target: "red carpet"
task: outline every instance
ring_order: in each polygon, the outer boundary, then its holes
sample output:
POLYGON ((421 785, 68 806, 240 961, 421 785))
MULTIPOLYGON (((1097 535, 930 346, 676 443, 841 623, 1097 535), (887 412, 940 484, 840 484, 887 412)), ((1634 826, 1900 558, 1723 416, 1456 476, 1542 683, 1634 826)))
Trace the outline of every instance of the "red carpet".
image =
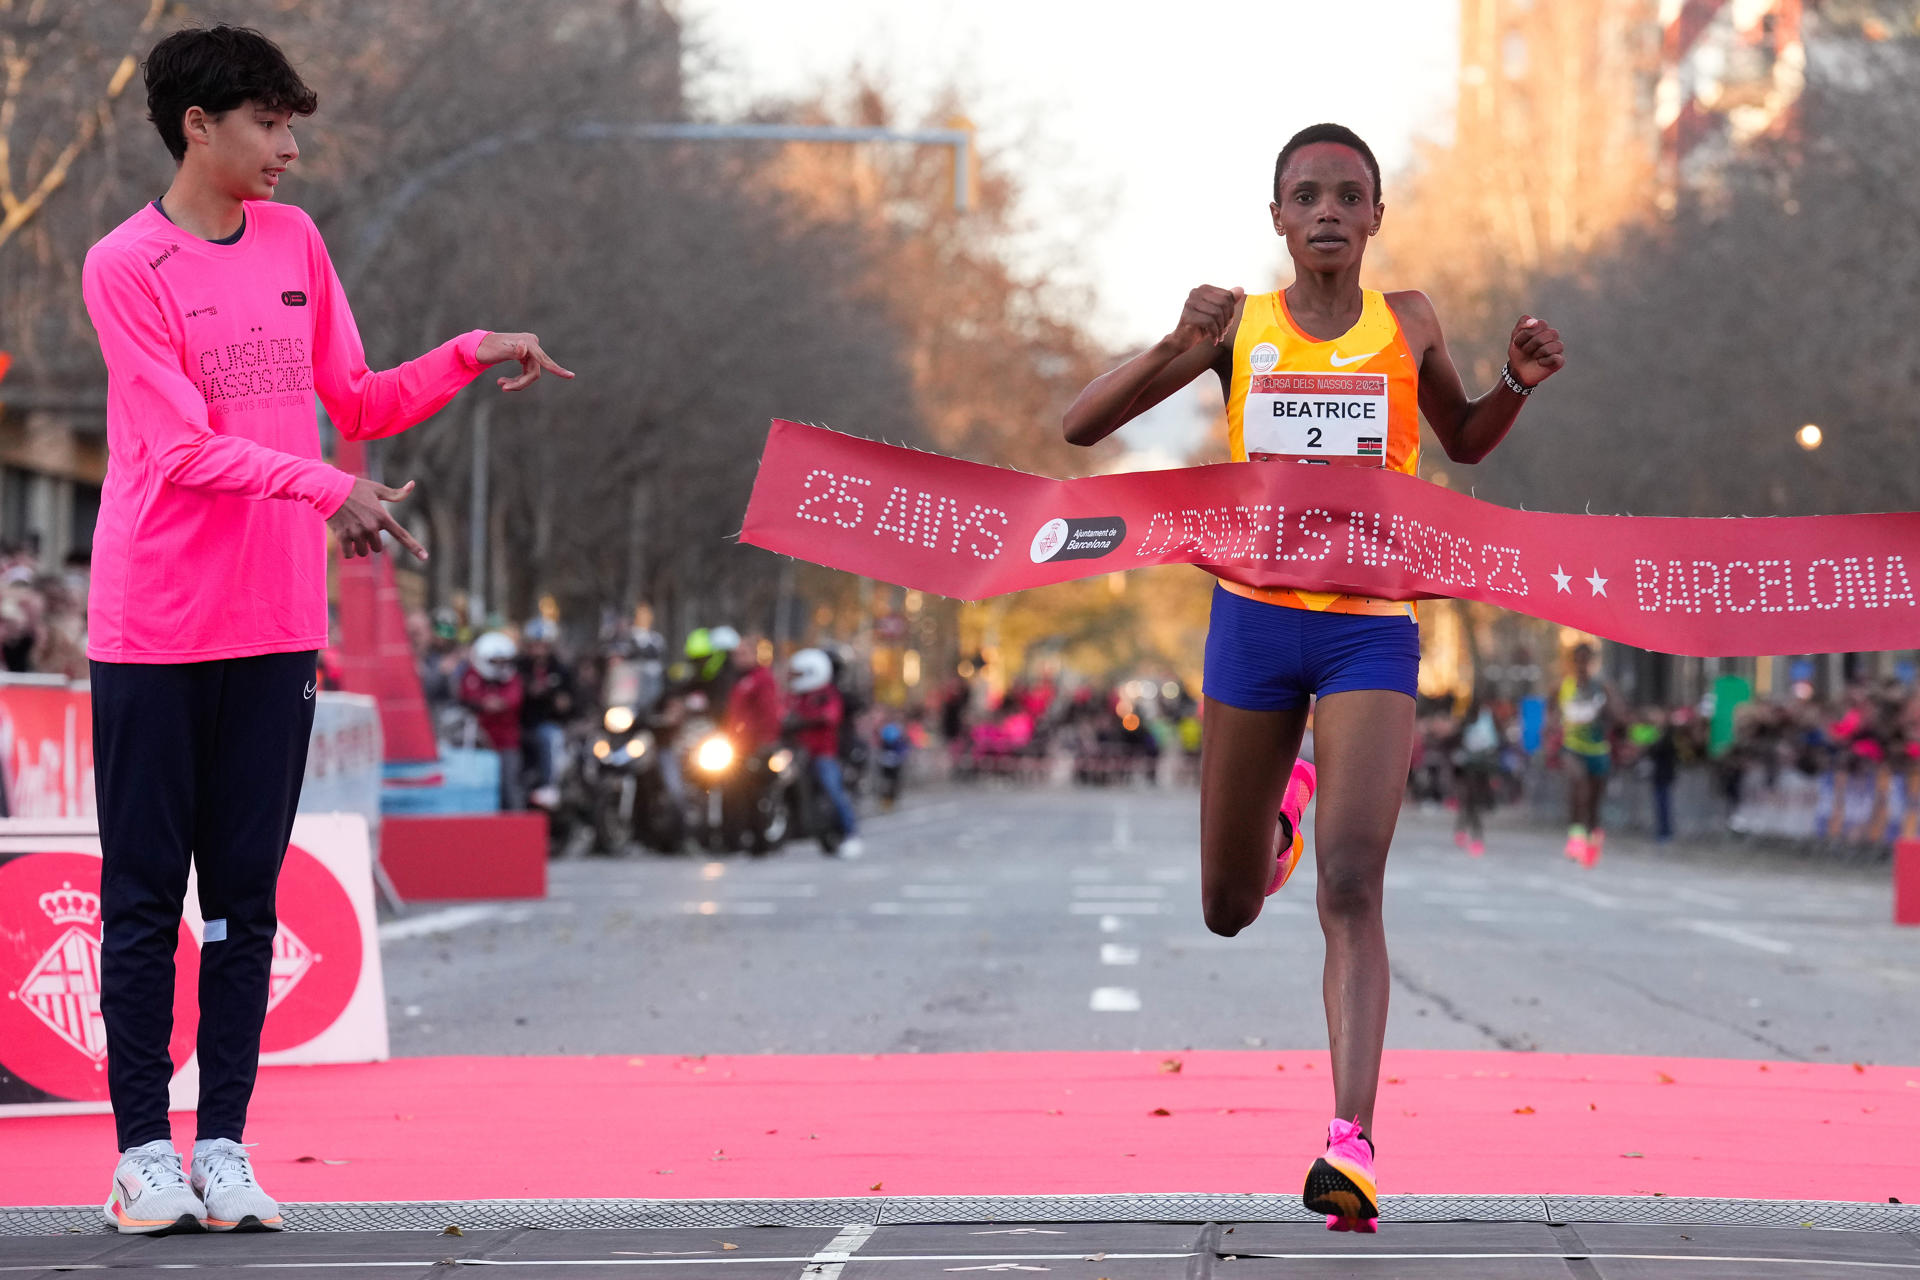
MULTIPOLYGON (((1172 1054, 1030 1053, 883 1056, 407 1059, 371 1066, 266 1069, 261 1075, 250 1131, 263 1181, 278 1197, 298 1201, 529 1197, 793 1197, 891 1194, 1293 1191, 1323 1140, 1331 1093, 1324 1054, 1251 1051, 1172 1054)), ((1543 1054, 1389 1052, 1377 1123, 1386 1193, 1602 1193, 1920 1201, 1920 1069, 1543 1054)), ((103 1196, 113 1141, 110 1120, 92 1116, 0 1120, 0 1203, 84 1203, 103 1196)), ((191 1139, 190 1116, 177 1116, 177 1140, 191 1139)))

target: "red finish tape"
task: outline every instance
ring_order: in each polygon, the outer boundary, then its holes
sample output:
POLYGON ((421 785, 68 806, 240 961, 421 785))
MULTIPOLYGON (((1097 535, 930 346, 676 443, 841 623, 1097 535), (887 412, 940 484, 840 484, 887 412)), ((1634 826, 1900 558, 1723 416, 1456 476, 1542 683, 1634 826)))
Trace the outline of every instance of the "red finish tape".
POLYGON ((751 545, 895 584, 968 600, 1136 567, 1185 562, 1239 583, 1404 599, 1449 597, 1487 602, 1645 648, 1699 657, 1920 648, 1920 613, 1908 561, 1920 553, 1920 513, 1720 519, 1574 515, 1513 511, 1387 470, 1254 462, 1061 480, 976 464, 776 419, 770 432, 740 536, 751 545))

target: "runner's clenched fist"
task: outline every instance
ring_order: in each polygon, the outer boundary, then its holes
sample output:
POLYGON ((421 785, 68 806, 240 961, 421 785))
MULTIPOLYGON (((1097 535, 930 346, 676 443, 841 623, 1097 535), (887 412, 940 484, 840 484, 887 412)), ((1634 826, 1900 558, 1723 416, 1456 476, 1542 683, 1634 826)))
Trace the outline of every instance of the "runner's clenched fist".
POLYGON ((1565 349, 1558 332, 1544 321, 1531 316, 1523 316, 1517 323, 1510 338, 1508 365, 1514 378, 1528 387, 1536 386, 1565 365, 1565 349))
POLYGON ((1204 340, 1218 345, 1228 332, 1244 296, 1244 290, 1238 287, 1229 290, 1209 285, 1201 285, 1192 290, 1184 306, 1178 323, 1170 336, 1176 348, 1181 351, 1189 350, 1204 340))

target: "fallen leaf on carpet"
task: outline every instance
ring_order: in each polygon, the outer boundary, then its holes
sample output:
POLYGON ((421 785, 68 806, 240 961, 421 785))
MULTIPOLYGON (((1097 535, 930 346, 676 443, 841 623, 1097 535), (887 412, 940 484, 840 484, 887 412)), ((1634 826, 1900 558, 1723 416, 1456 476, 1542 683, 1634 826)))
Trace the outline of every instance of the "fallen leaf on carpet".
POLYGON ((1182 1072, 1183 1064, 1177 1059, 1166 1059, 1159 1064, 1159 1070, 1163 1073, 1176 1074, 1182 1072))
POLYGON ((883 1189, 883 1182, 877 1182, 870 1186, 869 1190, 877 1192, 883 1189))
POLYGON ((1644 1158, 1642 1153, 1637 1151, 1622 1152, 1622 1158, 1644 1158))
POLYGON ((1515 1108, 1513 1113, 1517 1115, 1531 1115, 1536 1113, 1536 1109, 1532 1105, 1528 1105, 1519 1108, 1515 1108))
POLYGON ((1856 1073, 1865 1074, 1866 1068, 1861 1062, 1855 1062, 1851 1064, 1853 1069, 1856 1073))
POLYGON ((1671 1084, 1676 1083, 1675 1078, 1663 1071, 1658 1071, 1656 1075, 1659 1083, 1664 1084, 1671 1084))
POLYGON ((1386 1077, 1386 1083, 1391 1084, 1405 1084, 1404 1078, 1398 1077, 1386 1077))
POLYGON ((1162 1108, 1157 1108, 1148 1114, 1158 1117, 1167 1117, 1172 1114, 1168 1109, 1162 1108))

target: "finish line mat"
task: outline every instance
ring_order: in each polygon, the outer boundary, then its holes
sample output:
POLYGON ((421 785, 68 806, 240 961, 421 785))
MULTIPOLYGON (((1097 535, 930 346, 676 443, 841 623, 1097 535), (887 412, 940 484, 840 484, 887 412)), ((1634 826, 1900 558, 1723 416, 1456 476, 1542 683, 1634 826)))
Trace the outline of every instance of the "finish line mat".
MULTIPOLYGON (((263 1184, 287 1203, 620 1198, 646 1200, 791 1199, 1292 1193, 1323 1142, 1332 1099, 1325 1051, 1210 1051, 931 1054, 418 1058, 369 1065, 263 1068, 247 1133, 263 1184)), ((1376 1122, 1387 1194, 1586 1195, 1920 1202, 1920 1068, 1622 1056, 1389 1049, 1376 1122)), ((114 1144, 108 1116, 18 1118, 0 1122, 0 1205, 87 1204, 103 1197, 114 1144)), ((177 1113, 176 1142, 191 1142, 191 1115, 177 1113)))
MULTIPOLYGON (((955 1274, 1042 1274, 1088 1280, 1188 1280, 1192 1277, 1420 1276, 1446 1280, 1493 1277, 1564 1277, 1581 1280, 1665 1277, 1793 1278, 1920 1270, 1920 1245, 1900 1228, 1898 1212, 1860 1229, 1809 1229, 1780 1215, 1769 1226, 1741 1226, 1727 1221, 1615 1217, 1535 1200, 1510 1217, 1441 1221, 1385 1220, 1376 1236, 1330 1234, 1320 1223, 1263 1221, 1226 1212, 1205 1221, 1004 1217, 897 1225, 856 1213, 838 1224, 769 1227, 715 1219, 710 1225, 635 1228, 610 1220, 585 1228, 481 1227, 448 1220, 414 1228, 301 1231, 301 1209, 289 1207, 295 1229, 284 1235, 128 1238, 107 1234, 0 1238, 0 1271, 98 1271, 156 1279, 186 1271, 440 1277, 461 1266, 503 1267, 525 1275, 636 1274, 657 1277, 749 1277, 855 1280, 859 1277, 943 1277, 955 1274)), ((1750 1206, 1721 1202, 1732 1219, 1750 1206)), ((339 1206, 357 1210, 402 1209, 407 1206, 339 1206)))
POLYGON ((1695 519, 1555 514, 1509 510, 1382 468, 1240 463, 1061 480, 976 464, 776 419, 770 431, 740 537, 754 546, 902 586, 969 600, 1131 568, 1183 562, 1240 583, 1400 599, 1448 597, 1486 602, 1644 648, 1703 657, 1920 648, 1920 611, 1907 561, 1920 555, 1920 513, 1776 518, 1695 519))

